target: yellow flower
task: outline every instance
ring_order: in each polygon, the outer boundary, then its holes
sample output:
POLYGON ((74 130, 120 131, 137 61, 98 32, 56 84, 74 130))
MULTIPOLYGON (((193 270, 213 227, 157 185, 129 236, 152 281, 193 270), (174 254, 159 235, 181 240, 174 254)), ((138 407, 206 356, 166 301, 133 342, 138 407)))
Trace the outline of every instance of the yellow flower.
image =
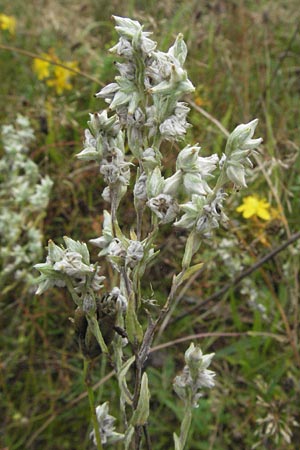
POLYGON ((60 61, 56 55, 53 49, 50 49, 48 53, 41 54, 41 57, 45 58, 49 60, 49 62, 43 60, 39 58, 34 58, 33 65, 33 69, 37 76, 39 80, 45 80, 46 84, 56 90, 57 94, 61 94, 65 90, 69 90, 73 87, 70 81, 75 74, 67 68, 78 70, 78 63, 73 61, 65 62, 60 61), (55 63, 62 63, 67 67, 61 67, 55 63), (51 63, 52 60, 54 64, 51 63))
POLYGON ((15 32, 16 25, 16 21, 15 17, 11 16, 8 16, 4 14, 0 14, 0 29, 5 30, 6 30, 11 34, 13 35, 15 32))
MULTIPOLYGON (((70 80, 74 75, 74 73, 70 71, 66 68, 64 68, 60 66, 55 66, 54 69, 53 73, 53 77, 51 79, 47 80, 47 85, 51 87, 55 88, 57 93, 60 94, 65 90, 70 90, 72 87, 70 80)), ((77 69, 78 65, 77 62, 67 62, 63 64, 72 69, 77 69)))
MULTIPOLYGON (((41 59, 37 58, 34 58, 33 63, 33 70, 37 76, 38 80, 42 80, 49 77, 50 75, 50 63, 41 59)), ((48 55, 44 53, 41 56, 46 58, 49 59, 49 55, 48 55)))
POLYGON ((248 196, 243 199, 243 203, 235 211, 242 213, 243 217, 247 219, 252 218, 250 217, 256 216, 262 219, 267 221, 271 219, 270 208, 270 204, 264 199, 260 199, 255 196, 248 196))

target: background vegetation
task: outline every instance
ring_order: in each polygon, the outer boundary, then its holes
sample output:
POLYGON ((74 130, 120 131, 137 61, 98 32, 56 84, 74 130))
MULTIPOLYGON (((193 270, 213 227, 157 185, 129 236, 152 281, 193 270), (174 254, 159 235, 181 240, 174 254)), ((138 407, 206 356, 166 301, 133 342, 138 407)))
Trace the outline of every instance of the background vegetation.
MULTIPOLYGON (((299 92, 300 11, 297 0, 268 0, 157 1, 51 0, 12 1, 2 0, 0 14, 15 18, 15 27, 0 18, 0 116, 2 124, 14 123, 17 112, 27 116, 35 129, 37 138, 30 155, 55 182, 43 229, 45 246, 50 237, 58 243, 63 235, 85 241, 100 234, 103 217, 97 166, 84 164, 73 156, 82 149, 83 132, 89 113, 105 106, 93 97, 101 85, 111 81, 115 74, 112 56, 106 52, 116 39, 110 15, 122 15, 137 19, 154 32, 153 38, 166 50, 178 32, 183 32, 189 51, 186 67, 197 92, 187 100, 192 103, 190 141, 200 143, 204 154, 223 152, 226 131, 255 117, 260 118, 256 135, 264 137, 262 153, 252 172, 249 188, 230 197, 227 212, 231 220, 227 229, 220 229, 203 247, 197 258, 205 263, 201 272, 181 291, 176 309, 158 340, 149 362, 153 414, 151 425, 155 450, 172 448, 172 432, 177 429, 182 410, 172 391, 172 380, 182 367, 184 353, 191 335, 197 335, 203 350, 216 353, 212 368, 217 372, 217 385, 195 411, 189 449, 209 450, 250 449, 256 442, 259 449, 298 449, 300 440, 300 405, 299 308, 299 240, 295 241, 260 265, 263 258, 299 231, 300 189, 299 132, 299 92), (257 210, 246 219, 237 209, 248 195, 268 201, 269 218, 264 220, 257 210), (77 71, 65 72, 51 63, 48 76, 43 77, 34 62, 36 54, 77 71), (249 268, 250 274, 240 283, 236 283, 235 276, 249 268)), ((35 298, 25 286, 20 285, 12 290, 4 290, 1 296, 0 427, 0 450, 35 449, 52 450, 93 448, 89 438, 89 414, 82 376, 82 363, 70 318, 73 313, 73 302, 59 290, 35 298)), ((174 273, 179 267, 182 235, 167 227, 161 238, 161 264, 152 268, 152 285, 157 297, 163 299, 174 273)), ((110 399, 112 410, 117 411, 117 394, 109 363, 101 357, 95 364, 95 396, 102 402, 110 399)), ((129 198, 124 206, 123 226, 132 220, 129 198)), ((177 149, 166 145, 166 158, 171 168, 177 149)), ((106 275, 113 276, 108 266, 106 275)))

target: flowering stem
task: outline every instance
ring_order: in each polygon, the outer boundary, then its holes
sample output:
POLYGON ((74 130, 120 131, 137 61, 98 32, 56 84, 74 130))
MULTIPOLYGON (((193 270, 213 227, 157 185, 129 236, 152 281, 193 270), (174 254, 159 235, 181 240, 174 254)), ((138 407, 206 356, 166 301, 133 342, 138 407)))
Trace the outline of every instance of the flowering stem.
POLYGON ((97 450, 103 450, 99 428, 98 422, 95 409, 94 393, 90 381, 90 376, 89 372, 90 364, 85 358, 84 360, 84 365, 83 369, 84 379, 88 395, 90 409, 92 421, 94 429, 97 448, 97 450))
POLYGON ((188 436, 189 431, 190 429, 192 417, 191 405, 187 404, 185 408, 184 416, 181 425, 180 432, 180 436, 181 450, 183 450, 185 446, 188 436))

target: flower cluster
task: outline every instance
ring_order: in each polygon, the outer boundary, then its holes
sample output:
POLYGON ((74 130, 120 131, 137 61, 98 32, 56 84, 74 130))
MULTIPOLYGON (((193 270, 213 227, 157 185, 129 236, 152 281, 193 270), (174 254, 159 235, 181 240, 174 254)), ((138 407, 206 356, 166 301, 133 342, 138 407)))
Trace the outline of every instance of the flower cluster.
POLYGON ((0 30, 2 30, 7 31, 10 35, 14 35, 15 34, 16 24, 16 20, 14 16, 10 16, 1 13, 0 16, 0 30))
POLYGON ((133 192, 137 214, 141 214, 146 205, 161 224, 172 223, 176 226, 194 230, 200 235, 209 236, 212 229, 218 227, 220 222, 225 222, 227 218, 223 211, 223 203, 226 196, 223 188, 229 181, 239 186, 245 186, 245 170, 251 163, 249 158, 253 150, 261 143, 261 139, 252 139, 258 120, 238 126, 229 137, 225 152, 220 160, 216 154, 206 157, 200 155, 200 147, 188 145, 178 153, 175 174, 168 178, 163 177, 161 163, 161 147, 164 140, 179 140, 184 136, 189 125, 186 119, 189 109, 180 99, 184 95, 192 92, 194 88, 183 67, 187 53, 186 46, 180 34, 166 53, 157 50, 157 45, 138 22, 126 18, 114 17, 120 41, 110 51, 124 59, 116 64, 119 74, 112 82, 95 95, 109 104, 108 110, 91 115, 85 141, 85 147, 78 157, 82 159, 96 160, 100 165, 100 171, 108 185, 103 192, 104 200, 114 203, 111 210, 115 210, 126 190, 130 177, 130 167, 135 159, 139 159, 139 168, 133 192), (126 137, 131 154, 124 154, 124 138, 126 137), (213 181, 218 170, 220 174, 214 184, 213 181), (185 202, 180 204, 182 197, 185 196, 185 202))
POLYGON ((242 124, 236 127, 236 128, 231 134, 228 139, 223 160, 224 169, 228 178, 239 187, 247 187, 245 176, 245 167, 252 167, 252 163, 249 157, 254 150, 261 144, 263 138, 252 139, 259 119, 255 119, 247 124, 242 124))
POLYGON ((186 364, 181 374, 175 377, 173 385, 175 391, 180 398, 194 407, 198 407, 199 400, 202 396, 201 388, 212 388, 214 385, 215 372, 207 369, 215 353, 213 353, 204 356, 199 346, 195 346, 192 342, 185 354, 185 360, 186 364))
POLYGON ((126 192, 130 177, 130 163, 125 160, 125 156, 124 135, 121 130, 119 119, 116 115, 108 117, 106 110, 101 113, 90 114, 89 128, 85 132, 85 145, 83 150, 77 155, 79 159, 88 160, 93 160, 99 163, 100 167, 100 172, 108 186, 104 189, 103 196, 106 201, 110 202, 114 200, 117 205, 126 192))
POLYGON ((71 90, 72 88, 71 80, 75 75, 73 69, 78 70, 78 63, 74 61, 70 61, 64 62, 60 60, 52 50, 48 53, 42 53, 40 58, 34 58, 33 63, 33 70, 39 80, 45 80, 46 84, 51 88, 55 89, 56 93, 60 95, 66 90, 71 90), (64 67, 56 64, 62 64, 66 67, 64 67))
MULTIPOLYGON (((157 44, 149 38, 150 32, 144 32, 139 22, 125 18, 115 17, 117 31, 120 37, 118 44, 110 51, 124 58, 125 62, 115 64, 120 74, 116 78, 115 82, 110 84, 97 93, 96 97, 105 99, 109 106, 110 110, 116 111, 123 125, 127 126, 129 147, 135 156, 141 156, 140 143, 154 137, 157 143, 162 139, 175 140, 185 135, 188 125, 185 119, 189 110, 186 104, 178 101, 181 96, 194 90, 192 83, 188 80, 186 71, 182 68, 188 51, 181 35, 179 35, 174 44, 167 53, 156 51, 157 44), (147 133, 142 133, 141 128, 147 128, 147 133)), ((158 151, 157 144, 154 151, 158 151)))
POLYGON ((103 286, 101 284, 105 277, 99 275, 99 266, 90 264, 90 256, 86 244, 64 237, 65 248, 59 246, 49 240, 48 247, 48 254, 45 263, 36 264, 35 267, 41 274, 37 282, 40 283, 36 294, 41 294, 49 288, 55 286, 63 287, 67 286, 72 292, 72 288, 79 297, 78 302, 82 305, 81 299, 86 297, 91 291, 97 293, 103 286))
POLYGON ((27 156, 30 144, 34 141, 33 130, 30 126, 28 119, 19 115, 16 120, 15 125, 6 125, 2 127, 2 138, 4 154, 0 162, 1 189, 0 194, 0 238, 1 248, 0 252, 1 274, 0 279, 1 281, 14 272, 17 279, 31 280, 30 271, 26 270, 42 255, 42 234, 40 228, 41 220, 47 207, 53 182, 48 176, 41 177, 37 164, 27 156))

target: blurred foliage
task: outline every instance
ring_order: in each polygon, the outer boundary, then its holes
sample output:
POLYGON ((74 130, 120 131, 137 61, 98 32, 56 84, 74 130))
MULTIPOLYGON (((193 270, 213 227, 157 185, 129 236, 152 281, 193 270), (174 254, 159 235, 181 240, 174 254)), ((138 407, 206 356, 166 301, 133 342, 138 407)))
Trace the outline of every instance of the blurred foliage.
MULTIPOLYGON (((189 335, 208 333, 199 340, 204 351, 216 352, 213 368, 217 373, 217 385, 195 411, 189 443, 189 449, 220 450, 249 448, 258 442, 261 449, 299 449, 300 431, 293 421, 299 422, 300 363, 298 341, 299 303, 299 242, 292 245, 251 274, 249 287, 232 286, 226 293, 210 301, 210 296, 232 281, 234 267, 243 271, 299 230, 300 188, 299 135, 299 92, 300 9, 297 0, 194 1, 166 0, 162 2, 140 0, 125 2, 97 0, 76 1, 33 0, 29 2, 2 0, 0 14, 15 18, 15 32, 0 25, 0 117, 2 125, 14 122, 17 112, 27 116, 35 128, 37 141, 30 154, 43 172, 54 180, 52 196, 43 228, 45 245, 50 237, 58 242, 64 234, 85 241, 98 235, 101 229, 103 204, 97 167, 83 164, 73 156, 81 150, 83 133, 89 113, 105 106, 93 97, 101 85, 111 81, 115 74, 112 56, 106 52, 116 38, 111 19, 112 14, 132 17, 144 23, 165 51, 179 31, 183 33, 189 49, 186 67, 196 89, 190 119, 193 126, 187 139, 201 144, 204 153, 223 152, 225 139, 214 118, 230 131, 239 123, 259 117, 258 135, 264 137, 263 152, 247 189, 229 198, 227 212, 231 220, 227 229, 218 230, 196 259, 206 263, 195 281, 181 291, 176 309, 158 343, 170 342, 169 346, 153 352, 148 362, 153 410, 150 427, 154 450, 172 448, 172 433, 177 430, 182 411, 171 389, 173 377, 181 370, 189 335), (77 61, 79 73, 71 75, 72 89, 56 91, 33 71, 34 57, 54 53, 62 64, 77 61), (262 199, 279 213, 266 222, 257 216, 244 218, 236 210, 245 197, 254 195, 262 199), (292 437, 290 445, 278 431, 276 437, 267 435, 256 421, 265 418, 269 412, 291 427, 292 437), (187 336, 187 342, 175 342, 181 336, 187 336), (201 112, 203 108, 211 117, 207 118, 201 112)), ((21 285, 1 297, 0 324, 1 328, 0 397, 0 449, 36 449, 53 450, 90 448, 88 404, 82 377, 82 363, 70 319, 73 313, 72 302, 57 290, 36 299, 21 285)), ((158 300, 164 297, 181 260, 181 233, 167 227, 160 237, 161 263, 151 268, 152 287, 158 300)), ((111 402, 112 414, 118 410, 118 393, 115 380, 110 378, 94 389, 97 400, 111 402)), ((95 362, 94 384, 112 370, 109 362, 102 358, 95 362)), ((129 228, 134 214, 128 198, 121 224, 129 228)), ((174 164, 174 148, 166 145, 165 157, 170 167, 174 164)), ((105 267, 107 276, 113 276, 110 267, 105 267)))

